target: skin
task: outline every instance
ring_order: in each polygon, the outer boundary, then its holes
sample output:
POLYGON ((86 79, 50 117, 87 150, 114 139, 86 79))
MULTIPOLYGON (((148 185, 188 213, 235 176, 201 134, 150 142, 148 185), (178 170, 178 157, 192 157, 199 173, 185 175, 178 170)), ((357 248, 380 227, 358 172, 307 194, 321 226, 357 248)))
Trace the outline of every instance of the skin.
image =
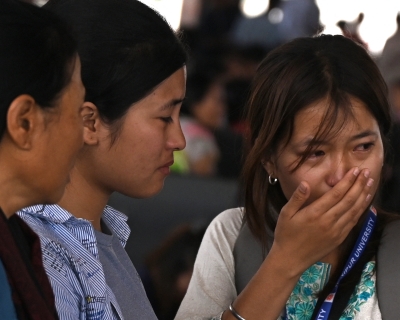
MULTIPOLYGON (((312 191, 306 205, 314 201, 333 188, 351 168, 356 167, 361 169, 367 168, 371 171, 370 178, 374 180, 379 181, 384 159, 383 146, 378 123, 363 104, 358 100, 350 99, 355 120, 349 120, 336 136, 331 140, 321 141, 321 145, 310 155, 302 166, 292 173, 296 162, 309 144, 310 139, 314 137, 322 120, 327 105, 326 101, 321 101, 299 112, 294 123, 294 134, 287 146, 279 148, 277 157, 273 157, 272 161, 267 162, 266 169, 272 176, 277 178, 287 199, 291 197, 301 181, 306 181, 310 186, 312 191)), ((370 190, 375 194, 378 183, 370 190)))
POLYGON ((39 203, 56 203, 62 196, 69 179, 69 174, 77 155, 83 144, 83 134, 82 107, 85 90, 80 77, 80 60, 76 57, 71 81, 62 92, 56 106, 51 109, 42 109, 30 95, 22 95, 13 100, 7 114, 7 127, 0 144, 0 166, 8 169, 0 171, 0 205, 7 217, 23 207, 39 203))
MULTIPOLYGON (((356 121, 349 120, 344 128, 332 140, 326 141, 309 157, 303 165, 294 172, 289 171, 304 149, 303 143, 315 134, 316 128, 310 123, 320 123, 321 117, 327 105, 326 101, 321 101, 304 109, 296 115, 293 135, 287 147, 280 145, 277 154, 266 162, 265 168, 268 173, 278 178, 285 195, 290 201, 282 208, 277 224, 274 242, 269 253, 258 271, 232 305, 245 319, 277 319, 287 300, 302 273, 315 262, 320 261, 331 263, 334 269, 341 257, 339 248, 371 202, 377 188, 374 180, 379 181, 383 160, 383 148, 377 122, 361 102, 351 98, 351 103, 356 121), (362 133, 363 137, 358 136, 362 133)), ((230 312, 224 312, 223 319, 235 319, 230 312)))
POLYGON ((101 230, 100 223, 103 210, 112 192, 116 191, 134 198, 146 198, 154 195, 162 189, 165 179, 170 172, 169 168, 173 163, 173 152, 184 148, 186 143, 180 126, 179 115, 182 102, 185 95, 186 70, 184 66, 162 82, 147 96, 130 107, 125 115, 119 122, 120 127, 116 141, 112 142, 112 134, 113 128, 101 121, 96 106, 88 101, 84 103, 84 137, 85 145, 71 173, 71 180, 62 199, 59 204, 77 217, 90 220, 96 230, 101 230))

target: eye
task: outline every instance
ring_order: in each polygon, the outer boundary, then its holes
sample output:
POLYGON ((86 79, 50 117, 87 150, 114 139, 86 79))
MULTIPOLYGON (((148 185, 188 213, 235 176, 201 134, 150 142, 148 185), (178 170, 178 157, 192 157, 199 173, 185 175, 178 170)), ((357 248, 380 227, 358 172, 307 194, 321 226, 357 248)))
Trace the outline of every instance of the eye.
POLYGON ((160 118, 163 122, 168 123, 174 122, 173 121, 172 117, 162 117, 160 118))
POLYGON ((374 143, 370 142, 368 143, 364 143, 357 146, 356 147, 354 150, 357 151, 367 151, 371 149, 374 145, 374 143))
POLYGON ((319 157, 321 157, 325 155, 325 152, 321 150, 317 150, 311 153, 310 154, 308 157, 308 159, 315 159, 319 157))

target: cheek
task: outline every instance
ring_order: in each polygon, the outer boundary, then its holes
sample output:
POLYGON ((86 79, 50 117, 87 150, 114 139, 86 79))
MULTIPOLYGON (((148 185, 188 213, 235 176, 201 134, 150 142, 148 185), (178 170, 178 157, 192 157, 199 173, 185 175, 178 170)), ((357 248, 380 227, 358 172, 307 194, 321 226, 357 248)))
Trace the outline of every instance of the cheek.
POLYGON ((278 179, 282 190, 286 198, 287 199, 291 199, 290 198, 297 187, 302 180, 300 178, 296 173, 292 174, 290 172, 287 172, 279 174, 278 179))
POLYGON ((322 179, 322 174, 317 170, 303 170, 300 168, 293 173, 288 172, 285 174, 281 174, 281 178, 279 179, 281 188, 287 200, 289 200, 296 189, 302 181, 306 181, 309 186, 311 191, 309 199, 307 200, 307 204, 308 204, 320 197, 324 191, 321 185, 322 179))

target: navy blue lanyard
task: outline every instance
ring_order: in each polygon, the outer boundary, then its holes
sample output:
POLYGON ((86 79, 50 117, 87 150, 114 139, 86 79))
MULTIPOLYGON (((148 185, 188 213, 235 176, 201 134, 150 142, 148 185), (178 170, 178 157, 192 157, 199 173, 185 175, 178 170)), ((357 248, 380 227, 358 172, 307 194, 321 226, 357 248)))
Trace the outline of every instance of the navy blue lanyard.
MULTIPOLYGON (((364 251, 369 240, 370 240, 374 227, 376 223, 377 215, 375 208, 371 206, 366 219, 363 225, 357 240, 348 259, 342 272, 333 289, 322 304, 316 316, 315 320, 327 320, 329 316, 335 295, 338 289, 339 285, 341 281, 350 271, 359 259, 364 251)), ((285 311, 283 319, 287 319, 285 311)))

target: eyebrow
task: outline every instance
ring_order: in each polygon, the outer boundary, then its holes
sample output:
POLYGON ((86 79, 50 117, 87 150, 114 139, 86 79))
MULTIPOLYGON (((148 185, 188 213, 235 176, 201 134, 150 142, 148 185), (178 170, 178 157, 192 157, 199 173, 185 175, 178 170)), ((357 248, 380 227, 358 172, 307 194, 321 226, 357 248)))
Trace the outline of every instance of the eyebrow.
POLYGON ((181 103, 186 99, 184 98, 180 98, 182 99, 173 99, 165 104, 161 107, 161 110, 164 110, 169 109, 181 103))
MULTIPOLYGON (((329 144, 329 141, 323 140, 317 140, 313 141, 314 137, 310 137, 296 145, 298 147, 306 147, 310 145, 310 144, 315 145, 325 145, 329 144)), ((370 130, 366 130, 364 131, 359 133, 355 135, 350 138, 350 141, 353 141, 370 136, 378 137, 378 134, 374 131, 370 130)))

